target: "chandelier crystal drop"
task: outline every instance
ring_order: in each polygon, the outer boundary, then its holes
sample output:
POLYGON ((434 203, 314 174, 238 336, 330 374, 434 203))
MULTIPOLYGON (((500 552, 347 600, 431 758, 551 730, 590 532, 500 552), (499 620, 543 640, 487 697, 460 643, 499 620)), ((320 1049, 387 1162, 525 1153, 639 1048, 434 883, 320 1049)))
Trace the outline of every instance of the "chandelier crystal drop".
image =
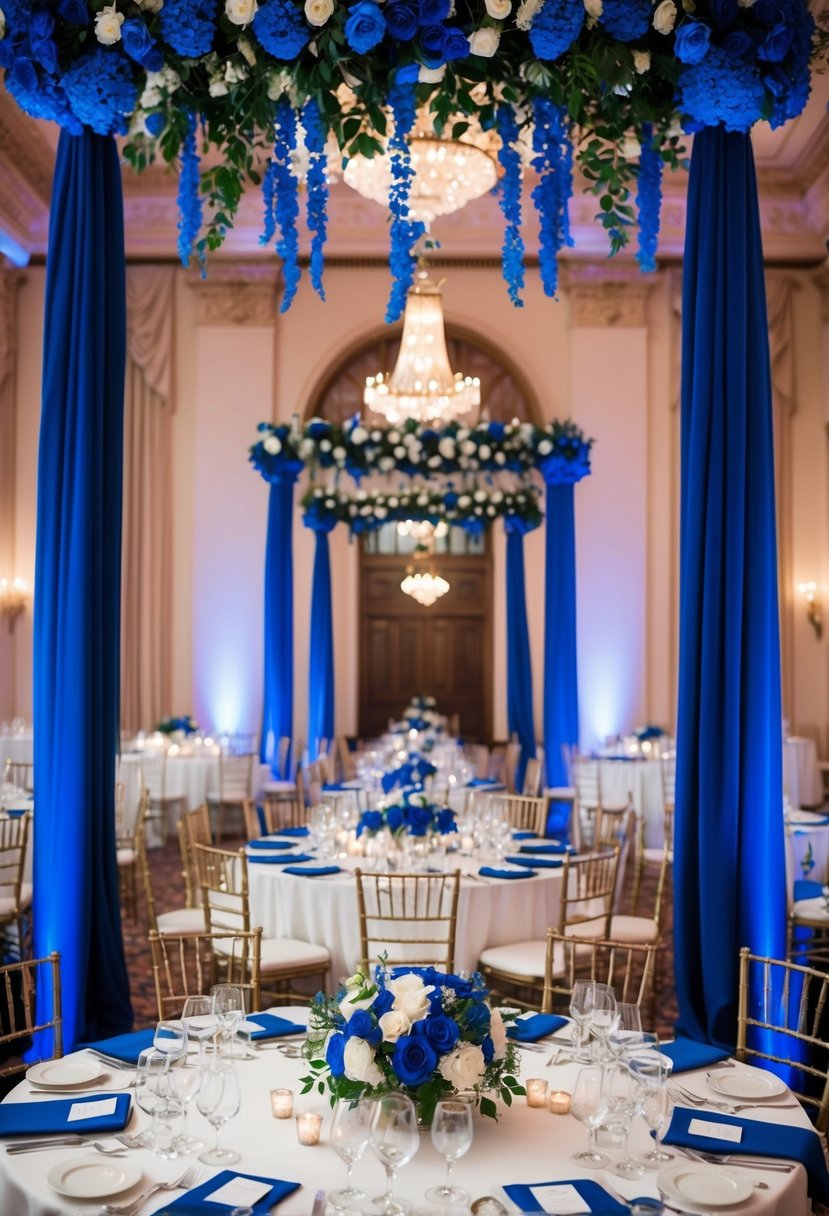
POLYGON ((447 580, 430 572, 414 572, 410 570, 400 584, 403 592, 410 596, 423 606, 429 607, 449 591, 450 585, 447 580))

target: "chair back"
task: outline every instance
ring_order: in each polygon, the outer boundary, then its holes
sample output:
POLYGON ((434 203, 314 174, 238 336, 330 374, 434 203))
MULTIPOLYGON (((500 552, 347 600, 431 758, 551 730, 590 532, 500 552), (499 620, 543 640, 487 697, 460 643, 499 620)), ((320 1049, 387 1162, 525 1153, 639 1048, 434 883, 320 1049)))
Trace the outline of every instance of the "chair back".
POLYGON ((157 752, 145 752, 142 756, 140 767, 142 788, 148 790, 151 802, 161 802, 165 801, 167 753, 162 751, 157 752))
POLYGON ((799 1101, 811 1111, 817 1131, 824 1135, 829 1125, 829 1051, 825 1023, 829 993, 829 975, 806 966, 754 955, 745 946, 740 952, 737 1041, 736 1057, 739 1061, 762 1066, 762 1060, 784 1066, 789 1070, 787 1081, 799 1101))
POLYGON ((201 845, 195 845, 194 853, 203 903, 206 923, 211 932, 245 932, 251 928, 250 921, 247 859, 244 850, 234 851, 201 845))
POLYGON ((660 946, 654 943, 638 944, 617 942, 607 938, 580 937, 564 935, 551 928, 548 932, 542 1007, 542 1012, 567 1011, 573 987, 578 980, 607 984, 614 990, 618 1002, 642 1005, 652 1001, 657 955, 660 946))
POLYGON ((676 760, 676 752, 673 748, 662 754, 660 759, 663 797, 663 804, 665 811, 673 811, 675 804, 676 760))
MULTIPOLYGON (((16 962, 0 966, 0 1003, 4 1008, 0 1047, 11 1047, 13 1059, 0 1064, 0 1077, 12 1076, 26 1071, 34 1061, 30 1058, 23 1060, 22 1056, 31 1036, 51 1031, 51 1054, 39 1057, 46 1060, 59 1058, 63 1055, 62 1030, 60 953, 54 952, 47 957, 16 962), (38 990, 51 992, 51 1015, 45 1020, 38 1023, 36 1013, 36 998, 38 990)), ((46 1002, 41 1000, 41 1008, 47 1008, 46 1002)))
POLYGON ((517 793, 515 781, 518 765, 520 761, 522 748, 520 742, 512 740, 505 746, 504 757, 504 783, 509 791, 517 793))
MULTIPOLYGON (((157 931, 157 910, 150 869, 146 841, 145 825, 149 810, 150 793, 145 789, 142 795, 136 820, 132 845, 135 850, 140 870, 146 905, 148 925, 149 930, 157 931)), ((181 830, 180 823, 177 830, 181 830)))
POLYGON ((578 850, 579 844, 578 833, 578 819, 575 814, 576 798, 576 789, 570 785, 544 789, 545 809, 544 815, 545 825, 550 824, 549 830, 552 836, 566 840, 573 836, 573 843, 578 850))
POLYGON ((278 741, 276 754, 277 766, 277 772, 287 778, 289 777, 288 767, 291 749, 291 740, 290 736, 280 736, 278 741))
POLYGON ((496 795, 489 798, 494 809, 499 807, 503 817, 515 831, 532 831, 543 837, 545 828, 546 800, 541 797, 527 797, 519 795, 496 795))
POLYGON ((593 934, 598 937, 609 938, 610 919, 612 914, 620 851, 618 846, 610 850, 582 856, 565 854, 563 868, 558 932, 562 934, 593 934))
POLYGON ((177 824, 177 831, 181 857, 187 907, 201 907, 201 896, 193 850, 196 844, 212 845, 213 841, 209 806, 205 803, 196 809, 182 812, 177 824))
POLYGON ((485 745, 477 745, 473 750, 474 777, 480 780, 485 780, 489 778, 490 772, 490 749, 485 745))
POLYGON ((190 996, 210 994, 211 987, 218 982, 235 984, 244 990, 246 1010, 255 1012, 260 1006, 260 965, 262 928, 236 933, 207 932, 203 933, 161 934, 151 929, 149 936, 153 975, 159 1020, 180 1017, 185 1000, 190 996))
POLYGON ((363 967, 369 969, 385 953, 387 966, 432 965, 449 973, 454 969, 457 911, 460 883, 460 871, 446 874, 366 874, 358 868, 355 872, 363 967))
POLYGON ((525 771, 523 784, 521 792, 523 796, 532 797, 537 797, 540 792, 542 773, 542 767, 541 760, 536 757, 532 757, 527 760, 525 771))
POLYGON ((239 754, 221 754, 219 758, 219 801, 223 803, 230 801, 237 802, 253 796, 254 763, 257 757, 253 751, 239 754))
POLYGON ((21 891, 25 868, 26 854, 31 816, 31 812, 27 811, 20 815, 0 817, 0 896, 3 900, 4 907, 1 919, 5 923, 20 916, 21 891))
POLYGON ((118 781, 115 785, 114 798, 115 829, 116 833, 116 840, 120 841, 126 838, 128 834, 125 818, 125 787, 123 782, 118 781))
POLYGON ((357 775, 356 761, 357 757, 357 750, 352 751, 346 736, 338 736, 336 740, 336 752, 342 780, 347 781, 354 780, 357 775))
POLYGON ((573 783, 576 789, 579 807, 584 810, 597 810, 601 805, 600 761, 576 755, 573 761, 573 783))
POLYGON ((233 733, 223 738, 225 754, 230 755, 248 755, 257 751, 258 736, 254 733, 233 733))
MULTIPOLYGON (((271 794, 265 793, 263 800, 266 834, 277 832, 280 828, 305 826, 308 822, 311 804, 306 804, 300 775, 297 780, 293 797, 287 797, 282 793, 271 794)), ((257 836, 259 834, 257 816, 257 836)))
POLYGON ((10 759, 6 759, 4 767, 4 779, 6 783, 14 786, 18 789, 30 794, 34 792, 33 763, 25 761, 17 761, 10 759))
POLYGON ((257 839, 264 835, 269 834, 272 830, 269 826, 269 808, 267 804, 258 809, 253 799, 245 799, 242 805, 246 841, 257 839), (263 833, 263 826, 266 829, 263 833))

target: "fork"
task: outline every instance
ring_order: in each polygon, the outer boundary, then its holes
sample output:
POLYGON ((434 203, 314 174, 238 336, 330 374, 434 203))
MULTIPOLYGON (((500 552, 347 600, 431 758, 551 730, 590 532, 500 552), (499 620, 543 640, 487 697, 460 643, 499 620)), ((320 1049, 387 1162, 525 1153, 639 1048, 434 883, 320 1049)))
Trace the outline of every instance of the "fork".
POLYGON ((735 1114, 746 1109, 792 1109, 800 1105, 796 1102, 792 1103, 772 1104, 747 1102, 735 1104, 726 1103, 721 1101, 706 1098, 686 1090, 682 1087, 675 1083, 674 1088, 686 1101, 697 1107, 704 1106, 730 1114, 735 1114))
POLYGON ((130 1204, 122 1205, 103 1204, 102 1209, 109 1216, 136 1216, 147 1199, 160 1191, 169 1191, 177 1189, 189 1190, 203 1179, 203 1172, 191 1168, 186 1171, 176 1180, 155 1183, 143 1191, 130 1204))

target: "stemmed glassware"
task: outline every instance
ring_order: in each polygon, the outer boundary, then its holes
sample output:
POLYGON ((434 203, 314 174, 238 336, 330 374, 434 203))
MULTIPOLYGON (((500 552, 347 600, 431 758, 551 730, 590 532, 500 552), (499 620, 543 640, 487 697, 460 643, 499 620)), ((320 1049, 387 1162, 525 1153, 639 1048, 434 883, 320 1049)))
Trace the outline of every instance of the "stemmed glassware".
POLYGON ((643 1039, 640 1008, 638 1004, 628 1003, 617 1003, 617 1010, 618 1020, 608 1036, 608 1044, 612 1055, 617 1060, 641 1046, 643 1039))
POLYGON ((591 1066, 580 1069, 571 1101, 571 1114, 587 1127, 589 1136, 587 1150, 572 1155, 571 1159, 574 1163, 586 1168, 599 1169, 609 1164, 610 1158, 596 1150, 596 1130, 608 1114, 608 1099, 605 1087, 605 1074, 602 1067, 591 1066))
POLYGON ((330 1137, 331 1145, 345 1163, 347 1169, 346 1186, 329 1194, 329 1200, 337 1206, 348 1206, 365 1197, 365 1192, 353 1186, 351 1180, 352 1167, 362 1156, 368 1145, 372 1111, 371 1103, 363 1101, 351 1104, 345 1101, 339 1101, 335 1108, 330 1137))
POLYGON ((183 1056, 169 1061, 168 1076, 171 1095, 183 1111, 183 1129, 173 1138, 173 1147, 181 1154, 192 1154, 205 1146, 203 1140, 188 1133, 187 1128, 190 1107, 202 1084, 204 1073, 201 1061, 194 1057, 183 1056))
POLYGON ((187 1048, 187 1033, 182 1021, 170 1021, 164 1020, 158 1022, 153 1039, 153 1046, 157 1052, 172 1059, 185 1055, 187 1048))
POLYGON ((575 1059, 579 1060, 583 1058, 582 1051, 587 1039, 587 1034, 585 1026, 587 1017, 586 1002, 588 989, 592 986, 590 981, 575 981, 572 988, 569 1009, 570 1016, 573 1022, 572 1035, 575 1059))
POLYGON ((642 1113, 647 1126, 654 1134, 655 1148, 635 1160, 647 1169, 658 1170, 675 1156, 661 1148, 661 1138, 669 1123, 673 1108, 666 1082, 666 1069, 661 1055, 655 1051, 639 1051, 629 1061, 630 1070, 639 1077, 644 1086, 642 1113))
POLYGON ((231 1064, 219 1057, 214 1057, 209 1062, 203 1074, 202 1084, 196 1096, 197 1108, 213 1126, 215 1133, 214 1147, 200 1154, 198 1160, 208 1165, 225 1166, 238 1161, 240 1156, 235 1150, 220 1148, 219 1141, 221 1127, 239 1112, 241 1100, 238 1077, 231 1064))
POLYGON ((405 1202, 394 1198, 393 1189, 397 1169, 410 1161, 419 1147, 419 1134, 414 1103, 406 1095, 399 1093, 389 1093, 377 1098, 371 1118, 370 1133, 370 1147, 384 1167, 387 1177, 386 1193, 373 1200, 373 1204, 386 1216, 396 1216, 409 1210, 405 1202))
POLYGON ((608 1037, 615 1029, 618 1022, 617 1004, 615 994, 610 984, 591 983, 585 996, 584 1005, 586 1025, 598 1041, 598 1060, 605 1060, 609 1057, 608 1044, 608 1037))
POLYGON ((629 1151, 629 1135, 632 1121, 636 1115, 642 1113, 645 1096, 645 1085, 640 1076, 623 1063, 609 1072, 606 1083, 609 1107, 614 1116, 618 1117, 620 1130, 623 1136, 623 1157, 615 1166, 615 1172, 624 1178, 633 1179, 642 1177, 644 1170, 643 1166, 630 1158, 629 1151))
POLYGON ((205 1044, 216 1035, 219 1024, 212 997, 201 995, 188 997, 185 1001, 182 1016, 182 1020, 188 1039, 198 1043, 200 1064, 203 1068, 205 1061, 205 1044))
POLYGON ((437 1151, 445 1157, 447 1170, 445 1184, 426 1190, 426 1197, 430 1202, 465 1205, 469 1198, 467 1192, 452 1184, 451 1171, 456 1160, 467 1152, 471 1146, 473 1137, 472 1109, 468 1103, 455 1100, 444 1100, 436 1104, 431 1129, 432 1142, 437 1151))
MULTIPOLYGON (((218 984, 211 987, 211 996, 213 1004, 213 1011, 216 1016, 221 1040, 226 1044, 231 1044, 234 1035, 244 1016, 244 1001, 241 988, 237 985, 225 984, 218 984)), ((232 1046, 230 1053, 232 1059, 232 1046)))
POLYGON ((173 1121, 182 1114, 182 1106, 176 1102, 169 1079, 170 1055, 160 1052, 153 1047, 140 1052, 136 1071, 135 1100, 140 1109, 150 1116, 152 1121, 150 1129, 142 1135, 142 1141, 158 1156, 165 1158, 175 1158, 179 1154, 173 1142, 173 1121))

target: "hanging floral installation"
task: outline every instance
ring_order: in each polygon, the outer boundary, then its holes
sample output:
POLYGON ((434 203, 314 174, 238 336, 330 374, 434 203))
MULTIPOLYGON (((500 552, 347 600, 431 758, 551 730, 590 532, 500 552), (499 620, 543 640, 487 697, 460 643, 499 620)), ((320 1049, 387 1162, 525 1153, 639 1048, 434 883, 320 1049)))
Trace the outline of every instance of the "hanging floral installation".
POLYGON ((524 272, 521 236, 521 179, 527 165, 539 176, 532 196, 540 221, 540 273, 545 292, 556 294, 558 252, 570 242, 567 219, 575 156, 614 252, 628 243, 638 211, 640 264, 653 269, 659 221, 662 167, 680 162, 682 133, 720 125, 730 131, 746 131, 762 119, 776 127, 801 112, 809 96, 809 59, 827 53, 829 28, 816 26, 804 0, 519 0, 331 0, 1 0, 0 57, 7 89, 25 111, 75 132, 125 135, 124 156, 139 172, 159 157, 180 168, 180 256, 185 263, 218 248, 231 228, 242 194, 250 185, 261 187, 264 207, 263 242, 274 245, 284 264, 284 308, 290 305, 300 279, 297 226, 299 186, 306 183, 311 285, 321 294, 327 203, 326 175, 356 157, 388 156, 391 161, 390 215, 392 291, 386 318, 399 317, 414 269, 413 247, 424 229, 410 210, 410 138, 416 114, 423 114, 438 138, 462 143, 472 123, 499 136, 499 194, 505 222, 503 268, 511 299, 520 306, 524 272))

